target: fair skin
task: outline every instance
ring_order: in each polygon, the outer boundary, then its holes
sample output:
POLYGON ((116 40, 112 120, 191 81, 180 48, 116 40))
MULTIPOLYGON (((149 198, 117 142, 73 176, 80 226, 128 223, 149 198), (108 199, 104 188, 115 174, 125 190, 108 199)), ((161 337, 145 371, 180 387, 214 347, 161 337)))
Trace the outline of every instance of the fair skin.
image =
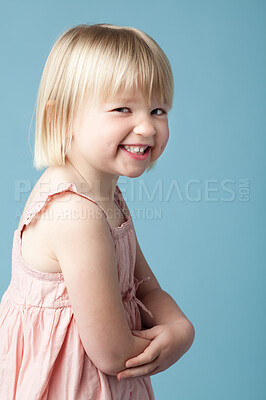
POLYGON ((102 101, 97 99, 94 104, 91 99, 85 99, 78 111, 74 122, 73 135, 71 150, 67 153, 67 157, 81 173, 85 180, 90 183, 90 195, 97 200, 104 201, 113 201, 113 196, 116 184, 120 175, 134 178, 142 175, 145 171, 150 162, 154 161, 160 157, 167 143, 169 135, 167 108, 154 99, 150 107, 146 104, 140 92, 135 89, 127 93, 121 92, 113 99, 102 101), (152 146, 149 156, 146 160, 134 160, 119 146, 123 144, 135 144, 138 143, 147 144, 152 146))
MULTIPOLYGON (((141 313, 143 325, 148 329, 133 335, 129 327, 120 293, 117 271, 115 248, 109 229, 104 218, 91 218, 89 225, 86 219, 70 219, 66 221, 54 218, 49 225, 50 245, 61 266, 81 340, 86 352, 97 367, 104 372, 120 379, 122 375, 133 378, 139 376, 151 375, 167 368, 179 359, 190 347, 194 338, 194 328, 171 297, 161 289, 146 261, 137 242, 137 253, 135 269, 135 275, 138 280, 148 275, 152 278, 147 285, 142 285, 138 290, 138 297, 153 313, 154 319, 141 313), (129 360, 133 366, 127 369, 129 360)), ((119 176, 137 177, 142 175, 150 162, 160 157, 167 143, 169 135, 167 112, 164 106, 158 103, 154 99, 150 108, 145 102, 140 92, 133 90, 122 103, 121 97, 125 97, 125 92, 108 103, 98 100, 93 105, 87 98, 80 108, 75 117, 71 148, 67 156, 66 168, 72 169, 69 159, 86 180, 90 196, 102 204, 113 204, 114 190, 119 176), (134 144, 137 143, 147 144, 153 147, 147 160, 135 160, 120 148, 120 144, 134 144)), ((51 203, 53 214, 77 210, 82 216, 88 210, 99 217, 99 208, 94 204, 71 193, 66 201, 60 202, 60 196, 51 203)))

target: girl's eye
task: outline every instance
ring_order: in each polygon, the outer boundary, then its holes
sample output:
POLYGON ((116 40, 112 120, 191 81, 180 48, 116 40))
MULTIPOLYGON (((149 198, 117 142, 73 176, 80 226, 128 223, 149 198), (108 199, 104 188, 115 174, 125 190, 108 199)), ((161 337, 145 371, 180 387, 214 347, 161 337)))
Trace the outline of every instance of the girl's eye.
MULTIPOLYGON (((163 115, 167 113, 163 110, 164 109, 159 108, 152 110, 152 114, 155 113, 157 114, 155 115, 163 115)), ((125 113, 131 112, 129 111, 131 110, 127 107, 119 107, 121 108, 116 108, 114 111, 125 113)))
POLYGON ((165 114, 165 111, 162 109, 158 108, 154 110, 153 109, 152 114, 155 110, 155 112, 158 111, 159 111, 159 114, 157 113, 156 115, 161 115, 165 114))
POLYGON ((116 109, 113 111, 123 112, 125 110, 129 110, 129 108, 125 107, 121 107, 116 109))

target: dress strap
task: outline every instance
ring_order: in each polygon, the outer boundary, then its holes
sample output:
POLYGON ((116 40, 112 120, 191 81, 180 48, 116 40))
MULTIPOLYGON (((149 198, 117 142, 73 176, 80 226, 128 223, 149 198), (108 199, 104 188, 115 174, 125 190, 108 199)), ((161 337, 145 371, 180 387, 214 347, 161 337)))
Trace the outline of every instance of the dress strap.
POLYGON ((70 183, 61 189, 56 191, 53 191, 38 199, 31 202, 29 207, 18 229, 20 235, 25 225, 27 225, 31 222, 35 215, 39 213, 40 211, 55 195, 60 194, 66 192, 72 192, 77 194, 82 197, 86 198, 94 203, 101 209, 105 216, 110 229, 112 228, 107 218, 107 215, 105 211, 102 206, 101 206, 93 199, 89 197, 78 192, 78 191, 74 183, 70 183))
POLYGON ((126 207, 125 201, 123 197, 123 195, 119 187, 117 186, 116 185, 115 195, 115 199, 117 204, 124 216, 126 220, 130 217, 129 216, 127 212, 126 207))

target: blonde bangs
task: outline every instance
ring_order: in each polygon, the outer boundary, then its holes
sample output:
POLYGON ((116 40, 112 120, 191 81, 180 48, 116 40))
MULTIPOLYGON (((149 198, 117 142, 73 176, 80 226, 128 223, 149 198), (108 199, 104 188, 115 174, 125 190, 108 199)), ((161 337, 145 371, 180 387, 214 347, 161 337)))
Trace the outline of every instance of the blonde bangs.
MULTIPOLYGON (((172 107, 173 95, 173 77, 170 64, 165 55, 156 43, 148 36, 134 28, 124 27, 114 28, 111 26, 104 36, 103 41, 96 50, 98 54, 94 54, 96 61, 96 69, 92 74, 95 78, 92 87, 88 87, 87 93, 92 93, 96 96, 104 100, 115 97, 120 90, 129 90, 137 87, 141 92, 145 98, 146 102, 150 104, 152 99, 156 99, 170 109, 172 107)), ((87 70, 91 72, 89 68, 87 70)))
POLYGON ((105 100, 115 97, 122 90, 126 91, 136 87, 140 90, 149 105, 154 99, 170 110, 172 106, 174 85, 170 63, 162 50, 152 38, 143 32, 133 27, 124 27, 107 24, 98 24, 94 25, 80 25, 66 31, 55 43, 47 59, 40 84, 37 102, 36 117, 34 167, 38 169, 54 165, 64 165, 66 152, 71 147, 72 125, 75 112, 85 96, 90 96, 92 101, 99 98, 105 100))

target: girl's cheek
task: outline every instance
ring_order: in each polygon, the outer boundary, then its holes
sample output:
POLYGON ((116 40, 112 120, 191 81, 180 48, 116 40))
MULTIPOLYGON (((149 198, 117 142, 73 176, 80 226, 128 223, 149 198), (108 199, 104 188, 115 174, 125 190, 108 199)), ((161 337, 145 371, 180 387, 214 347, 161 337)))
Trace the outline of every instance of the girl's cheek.
POLYGON ((166 146, 166 143, 164 143, 159 146, 158 147, 155 153, 152 153, 152 162, 157 160, 162 154, 166 146))
POLYGON ((160 154, 162 154, 165 149, 169 139, 169 131, 166 137, 165 137, 161 145, 160 154))

